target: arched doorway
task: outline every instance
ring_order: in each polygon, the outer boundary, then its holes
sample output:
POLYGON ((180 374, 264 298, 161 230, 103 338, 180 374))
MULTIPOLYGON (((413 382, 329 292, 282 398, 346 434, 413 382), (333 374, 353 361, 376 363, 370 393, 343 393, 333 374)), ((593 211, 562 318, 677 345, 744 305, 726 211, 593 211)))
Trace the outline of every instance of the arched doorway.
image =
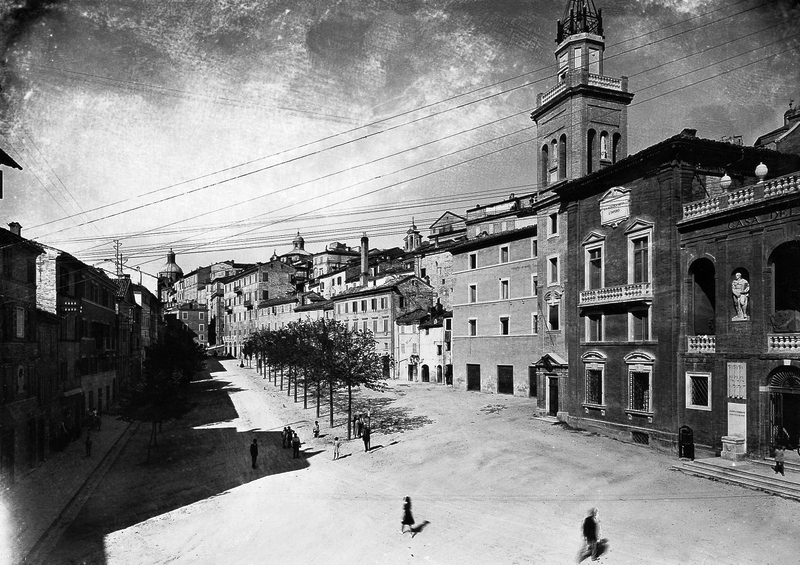
POLYGON ((421 378, 422 382, 429 382, 430 380, 429 366, 427 364, 423 364, 425 365, 422 365, 422 376, 421 378))
POLYGON ((787 443, 792 446, 797 446, 800 441, 800 369, 794 366, 786 365, 777 368, 770 372, 767 378, 770 400, 770 411, 771 435, 769 439, 771 448, 778 443, 787 443))

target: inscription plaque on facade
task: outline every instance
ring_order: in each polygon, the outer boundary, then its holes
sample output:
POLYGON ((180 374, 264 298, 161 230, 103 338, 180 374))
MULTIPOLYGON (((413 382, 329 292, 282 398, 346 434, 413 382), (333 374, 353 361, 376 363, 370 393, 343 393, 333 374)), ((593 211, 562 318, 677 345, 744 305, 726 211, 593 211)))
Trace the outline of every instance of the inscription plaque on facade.
POLYGON ((747 434, 746 414, 747 410, 746 404, 728 402, 728 435, 742 438, 746 438, 747 434))
POLYGON ((606 192, 599 200, 599 205, 602 225, 614 228, 627 219, 630 214, 630 190, 623 187, 614 187, 606 192))

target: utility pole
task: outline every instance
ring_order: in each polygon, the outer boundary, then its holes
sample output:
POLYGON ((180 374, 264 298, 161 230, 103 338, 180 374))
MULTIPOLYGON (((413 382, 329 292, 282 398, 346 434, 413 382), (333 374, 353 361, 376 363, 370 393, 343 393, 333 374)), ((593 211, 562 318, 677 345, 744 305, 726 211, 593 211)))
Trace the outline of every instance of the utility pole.
POLYGON ((116 273, 118 278, 120 278, 122 274, 123 264, 122 256, 121 251, 121 240, 114 240, 115 256, 116 273))

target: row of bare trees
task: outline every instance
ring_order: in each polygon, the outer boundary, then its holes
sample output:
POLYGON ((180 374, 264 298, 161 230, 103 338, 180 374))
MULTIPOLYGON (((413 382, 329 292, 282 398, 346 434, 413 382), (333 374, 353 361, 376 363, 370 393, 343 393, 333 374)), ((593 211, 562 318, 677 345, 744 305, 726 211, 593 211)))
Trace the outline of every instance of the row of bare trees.
POLYGON ((348 439, 352 438, 352 390, 362 387, 380 391, 385 388, 385 374, 384 367, 390 359, 379 354, 375 347, 376 343, 371 332, 351 329, 339 321, 322 319, 292 322, 279 329, 272 330, 262 329, 250 334, 243 344, 242 354, 249 359, 255 359, 258 370, 283 390, 286 385, 287 395, 291 395, 294 385, 294 400, 298 401, 298 389, 302 388, 304 408, 308 408, 309 388, 316 399, 316 416, 320 416, 320 405, 322 397, 327 394, 330 405, 330 426, 334 427, 334 396, 337 391, 347 391, 348 439))

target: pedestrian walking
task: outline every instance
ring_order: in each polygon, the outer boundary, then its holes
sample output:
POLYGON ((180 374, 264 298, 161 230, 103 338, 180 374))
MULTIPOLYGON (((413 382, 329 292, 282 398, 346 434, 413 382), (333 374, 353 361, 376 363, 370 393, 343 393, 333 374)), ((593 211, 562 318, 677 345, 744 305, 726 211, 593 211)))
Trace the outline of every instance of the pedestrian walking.
POLYGON ((370 428, 367 424, 363 429, 363 433, 362 437, 364 444, 365 448, 365 452, 369 452, 370 448, 370 436, 371 432, 370 428))
POLYGON ((292 426, 287 426, 287 436, 286 443, 285 447, 290 448, 292 447, 293 431, 291 427, 292 426))
POLYGON ((86 458, 91 456, 92 445, 92 441, 91 437, 90 432, 88 429, 87 431, 85 443, 85 454, 86 458))
POLYGON ((295 431, 292 437, 293 458, 299 458, 300 454, 300 450, 301 442, 299 437, 295 431))
POLYGON ((403 513, 401 523, 401 534, 405 534, 405 527, 408 526, 410 531, 413 535, 413 526, 415 522, 412 514, 411 501, 410 497, 406 496, 403 500, 403 513))
POLYGON ((250 451, 252 462, 252 467, 254 470, 257 466, 258 449, 257 438, 254 438, 250 446, 250 451))
POLYGON ((608 540, 604 539, 600 539, 600 532, 599 509, 595 507, 591 509, 588 515, 583 521, 582 532, 584 538, 585 544, 578 557, 578 564, 590 556, 592 561, 597 561, 607 548, 608 540))
POLYGON ((336 460, 339 458, 340 454, 340 449, 341 443, 338 437, 338 436, 334 438, 334 448, 333 459, 336 460))
POLYGON ((358 416, 358 437, 360 437, 363 435, 364 419, 363 415, 358 416))
POLYGON ((285 448, 287 447, 287 428, 285 425, 282 432, 282 447, 285 448))
POLYGON ((784 446, 780 445, 776 447, 775 454, 775 465, 774 470, 776 474, 779 473, 783 476, 785 476, 784 468, 785 456, 785 451, 784 446))
POLYGON ((360 437, 360 435, 358 431, 358 417, 356 414, 353 418, 353 434, 357 436, 355 437, 360 437))
POLYGON ((319 436, 319 432, 320 430, 318 421, 315 421, 315 423, 313 429, 313 436, 316 438, 320 437, 319 436))

